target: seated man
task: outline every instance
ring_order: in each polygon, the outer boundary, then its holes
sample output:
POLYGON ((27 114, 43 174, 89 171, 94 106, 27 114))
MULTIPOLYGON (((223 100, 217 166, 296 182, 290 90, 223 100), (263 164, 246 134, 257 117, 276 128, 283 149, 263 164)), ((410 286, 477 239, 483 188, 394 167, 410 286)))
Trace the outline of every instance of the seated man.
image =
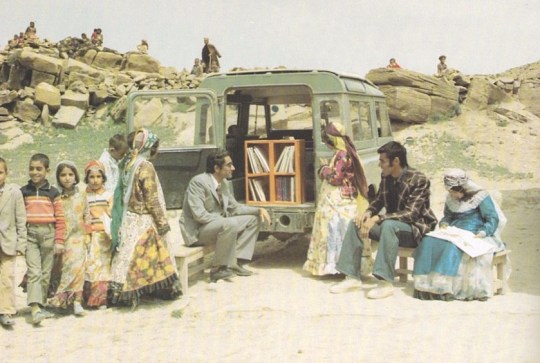
POLYGON ((435 228, 437 220, 430 207, 429 199, 430 195, 430 182, 424 174, 409 168, 406 156, 406 148, 399 143, 392 141, 378 148, 379 158, 379 166, 382 172, 380 186, 375 198, 363 214, 358 214, 354 221, 350 221, 343 243, 336 269, 346 275, 346 279, 332 286, 329 292, 336 293, 341 293, 361 287, 360 275, 363 246, 363 239, 371 238, 380 241, 374 265, 373 274, 380 282, 378 287, 368 292, 367 297, 374 299, 384 298, 393 294, 393 284, 398 247, 416 247, 424 235, 435 228), (379 214, 384 207, 386 214, 379 214))
POLYGON ((258 234, 260 221, 271 223, 270 216, 265 209, 243 205, 237 202, 234 197, 231 183, 226 180, 232 178, 232 173, 235 169, 230 154, 224 150, 220 150, 209 155, 207 159, 206 172, 193 177, 189 183, 183 202, 183 212, 179 222, 185 246, 198 246, 212 244, 216 244, 213 267, 210 273, 211 282, 231 277, 235 274, 241 276, 248 276, 253 273, 239 265, 238 259, 251 260, 258 234))

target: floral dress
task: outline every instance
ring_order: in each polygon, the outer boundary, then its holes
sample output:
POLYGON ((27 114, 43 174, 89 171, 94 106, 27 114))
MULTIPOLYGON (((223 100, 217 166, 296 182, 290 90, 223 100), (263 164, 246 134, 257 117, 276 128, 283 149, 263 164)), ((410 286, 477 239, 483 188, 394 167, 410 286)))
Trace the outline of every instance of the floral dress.
POLYGON ((314 219, 314 223, 308 251, 307 260, 302 268, 314 275, 339 274, 335 268, 339 255, 346 230, 350 220, 354 218, 357 209, 364 210, 368 205, 367 200, 361 196, 357 196, 356 189, 353 185, 353 169, 352 162, 345 151, 339 149, 334 156, 329 166, 322 167, 319 173, 322 180, 317 209, 314 219))
POLYGON ((84 279, 84 273, 86 258, 86 249, 89 238, 86 233, 85 224, 85 215, 87 211, 86 191, 80 191, 78 186, 75 186, 72 193, 63 193, 61 196, 61 202, 63 206, 66 224, 66 236, 64 244, 64 252, 60 255, 61 263, 61 275, 59 284, 55 295, 50 299, 49 303, 54 306, 65 309, 69 307, 73 302, 82 302, 84 279))
POLYGON ((85 299, 88 307, 93 307, 106 306, 108 286, 111 276, 111 238, 107 231, 109 229, 112 204, 112 194, 103 187, 97 191, 93 191, 87 190, 87 197, 89 212, 91 236, 91 240, 88 248, 87 267, 86 265, 85 279, 87 287, 85 289, 85 299))

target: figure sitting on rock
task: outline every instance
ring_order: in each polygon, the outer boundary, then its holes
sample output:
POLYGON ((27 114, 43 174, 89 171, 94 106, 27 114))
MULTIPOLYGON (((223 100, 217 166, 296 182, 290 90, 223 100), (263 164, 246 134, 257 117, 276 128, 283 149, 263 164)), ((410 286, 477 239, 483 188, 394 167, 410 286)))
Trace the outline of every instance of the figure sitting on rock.
POLYGON ((35 25, 36 24, 32 21, 26 29, 24 36, 27 40, 32 41, 36 40, 37 38, 37 31, 35 25))
POLYGON ((387 68, 392 69, 401 69, 401 67, 397 62, 395 58, 391 58, 389 61, 389 65, 388 63, 387 68))
POLYGON ((148 54, 148 52, 149 46, 147 41, 143 39, 142 39, 140 44, 137 47, 138 52, 142 54, 148 54))
POLYGON ((448 69, 446 62, 445 64, 446 59, 446 55, 442 55, 438 58, 440 62, 439 63, 437 66, 437 76, 439 76, 441 77, 445 75, 448 69))
POLYGON ((195 58, 193 68, 192 66, 191 74, 196 76, 197 77, 198 77, 202 76, 203 72, 203 66, 202 66, 199 58, 195 58))

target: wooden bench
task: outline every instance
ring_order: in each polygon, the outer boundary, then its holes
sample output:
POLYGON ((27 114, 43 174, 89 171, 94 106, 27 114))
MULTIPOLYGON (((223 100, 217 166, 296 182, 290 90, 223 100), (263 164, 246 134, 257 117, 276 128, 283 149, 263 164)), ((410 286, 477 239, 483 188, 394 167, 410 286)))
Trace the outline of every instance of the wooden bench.
POLYGON ((211 256, 215 251, 215 245, 211 244, 203 247, 187 247, 183 245, 176 252, 175 256, 183 295, 188 296, 189 278, 190 277, 204 270, 209 265, 211 256), (190 269, 189 265, 194 262, 198 263, 190 269))
MULTIPOLYGON (((494 294, 505 294, 507 289, 505 282, 506 278, 505 273, 505 266, 507 261, 506 256, 511 254, 511 250, 504 250, 495 254, 493 258, 492 265, 495 271, 493 283, 493 288, 494 294)), ((413 257, 414 248, 399 247, 398 252, 398 267, 396 270, 396 275, 399 275, 399 281, 405 283, 408 281, 408 275, 414 272, 408 266, 408 259, 413 257)))

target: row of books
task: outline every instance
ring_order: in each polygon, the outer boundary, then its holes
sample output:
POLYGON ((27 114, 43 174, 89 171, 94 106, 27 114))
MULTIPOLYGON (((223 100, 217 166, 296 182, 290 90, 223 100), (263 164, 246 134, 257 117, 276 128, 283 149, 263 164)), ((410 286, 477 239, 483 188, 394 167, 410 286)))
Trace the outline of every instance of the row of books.
POLYGON ((266 202, 267 200, 265 191, 263 186, 261 180, 252 178, 253 179, 249 179, 249 187, 251 195, 253 201, 259 201, 266 202))
POLYGON ((264 150, 256 146, 252 146, 247 148, 248 157, 250 168, 253 173, 266 173, 270 171, 267 159, 264 150))
POLYGON ((277 186, 276 195, 276 201, 295 201, 295 177, 276 177, 276 188, 277 186))
POLYGON ((293 144, 289 146, 285 146, 279 157, 275 167, 276 172, 293 173, 294 171, 294 154, 295 148, 293 144))

